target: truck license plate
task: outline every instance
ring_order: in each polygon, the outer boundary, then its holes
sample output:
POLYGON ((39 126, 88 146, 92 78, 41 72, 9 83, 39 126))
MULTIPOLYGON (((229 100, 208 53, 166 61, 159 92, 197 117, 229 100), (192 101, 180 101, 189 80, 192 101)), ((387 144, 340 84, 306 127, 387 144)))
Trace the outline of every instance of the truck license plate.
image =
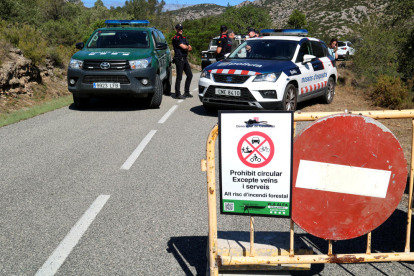
POLYGON ((215 90, 215 94, 218 95, 235 96, 241 96, 241 90, 229 89, 216 88, 215 90))
POLYGON ((120 89, 120 83, 93 83, 93 88, 104 89, 120 89))

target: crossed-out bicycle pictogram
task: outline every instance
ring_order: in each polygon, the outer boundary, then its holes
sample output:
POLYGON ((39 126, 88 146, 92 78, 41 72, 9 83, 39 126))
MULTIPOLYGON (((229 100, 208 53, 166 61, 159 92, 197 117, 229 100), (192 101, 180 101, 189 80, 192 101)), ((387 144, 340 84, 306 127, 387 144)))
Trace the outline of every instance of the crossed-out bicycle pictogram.
POLYGON ((272 160, 274 153, 274 145, 270 137, 264 133, 256 131, 257 132, 251 132, 243 136, 240 140, 237 148, 239 159, 246 165, 253 168, 259 168, 264 166, 268 164, 272 160), (269 143, 270 152, 267 158, 262 154, 259 149, 266 143, 269 143), (259 145, 255 147, 248 139, 248 138, 253 136, 258 137, 262 140, 259 145), (251 146, 252 151, 247 151, 249 153, 247 156, 243 156, 243 152, 246 153, 247 152, 242 149, 242 145, 246 142, 250 148, 251 146), (257 162, 259 163, 252 163, 257 162))

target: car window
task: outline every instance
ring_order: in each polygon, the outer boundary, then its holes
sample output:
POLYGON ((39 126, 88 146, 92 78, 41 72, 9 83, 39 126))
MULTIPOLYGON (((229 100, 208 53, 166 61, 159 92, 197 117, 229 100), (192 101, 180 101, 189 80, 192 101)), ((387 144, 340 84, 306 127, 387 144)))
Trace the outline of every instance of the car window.
POLYGON ((160 43, 161 41, 161 37, 160 39, 159 35, 157 31, 153 31, 153 35, 154 35, 155 42, 160 43))
POLYGON ((158 31, 159 39, 160 37, 160 42, 165 43, 166 43, 166 40, 162 32, 160 31, 158 31))
POLYGON ((89 48, 145 48, 149 47, 149 43, 148 34, 146 31, 135 31, 117 30, 109 31, 97 31, 92 37, 89 42, 87 46, 89 48))
POLYGON ((311 41, 311 42, 313 53, 317 58, 320 58, 325 56, 324 51, 322 47, 320 42, 316 41, 311 41))
POLYGON ((296 63, 299 62, 303 62, 303 59, 304 55, 312 55, 312 51, 310 42, 308 40, 301 45, 296 61, 296 63))
POLYGON ((324 56, 328 56, 329 52, 328 54, 328 49, 325 43, 323 42, 320 43, 320 44, 324 52, 324 56))
POLYGON ((279 60, 291 60, 295 52, 297 45, 297 41, 271 40, 256 39, 245 41, 237 48, 230 54, 229 59, 256 59, 279 60))
POLYGON ((342 47, 346 46, 346 43, 339 41, 338 43, 338 47, 342 47))

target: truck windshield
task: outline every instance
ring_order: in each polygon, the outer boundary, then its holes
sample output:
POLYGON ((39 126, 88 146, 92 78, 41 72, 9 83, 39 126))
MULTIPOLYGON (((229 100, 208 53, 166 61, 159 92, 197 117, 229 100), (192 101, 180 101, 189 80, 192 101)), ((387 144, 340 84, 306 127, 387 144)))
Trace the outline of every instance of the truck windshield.
POLYGON ((248 40, 243 43, 230 54, 228 58, 233 59, 255 59, 278 60, 292 60, 294 54, 297 47, 298 43, 297 41, 271 40, 255 39, 251 39, 253 40, 248 40))
POLYGON ((149 42, 148 35, 146 31, 139 31, 131 30, 133 31, 125 30, 111 30, 106 31, 99 31, 95 32, 87 46, 89 48, 149 48, 149 42))
POLYGON ((218 40, 219 39, 214 39, 211 41, 211 45, 213 46, 217 46, 218 40))

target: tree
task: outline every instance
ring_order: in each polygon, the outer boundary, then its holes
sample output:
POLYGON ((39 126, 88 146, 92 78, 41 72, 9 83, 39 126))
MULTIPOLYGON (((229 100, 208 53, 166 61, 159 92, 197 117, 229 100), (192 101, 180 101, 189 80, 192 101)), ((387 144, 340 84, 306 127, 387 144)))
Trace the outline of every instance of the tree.
POLYGON ((132 15, 134 18, 138 20, 143 19, 149 19, 147 20, 155 19, 155 15, 160 15, 165 4, 165 1, 163 0, 160 2, 157 0, 127 0, 125 3, 125 8, 128 14, 132 15))
POLYGON ((101 0, 97 0, 94 4, 94 8, 105 7, 103 1, 101 0))
POLYGON ((300 29, 307 25, 306 19, 306 15, 300 12, 299 10, 295 9, 290 16, 288 20, 287 24, 295 29, 300 29))
POLYGON ((65 1, 63 0, 43 0, 42 3, 42 8, 46 19, 50 19, 56 21, 60 19, 63 16, 64 12, 65 1))

